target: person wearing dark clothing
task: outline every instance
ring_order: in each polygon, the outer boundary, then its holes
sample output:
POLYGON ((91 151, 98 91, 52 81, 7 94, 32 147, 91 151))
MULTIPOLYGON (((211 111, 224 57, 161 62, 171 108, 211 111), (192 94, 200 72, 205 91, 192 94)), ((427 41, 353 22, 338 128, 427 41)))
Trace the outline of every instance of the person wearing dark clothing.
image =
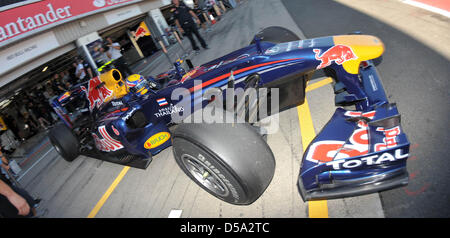
POLYGON ((39 126, 43 127, 41 128, 45 130, 52 124, 46 119, 47 118, 43 115, 49 115, 41 108, 43 107, 39 104, 37 105, 33 105, 30 101, 28 105, 28 110, 32 112, 35 116, 38 122, 39 126))
POLYGON ((198 7, 199 8, 194 9, 194 11, 198 17, 201 23, 201 27, 205 30, 207 30, 206 22, 207 24, 207 22, 205 17, 204 14, 203 10, 198 7))
POLYGON ((62 79, 61 79, 59 74, 55 74, 53 78, 51 80, 51 87, 54 92, 58 95, 62 94, 65 90, 62 85, 62 79))
MULTIPOLYGON (((34 217, 37 215, 35 207, 40 201, 40 199, 35 199, 25 190, 16 186, 2 173, 0 173, 0 217, 9 218, 29 218, 34 217)), ((4 169, 8 169, 8 161, 0 151, 0 166, 4 169)))
POLYGON ((200 20, 196 14, 194 13, 192 9, 188 7, 183 3, 178 0, 171 0, 175 6, 175 10, 173 13, 177 27, 179 28, 182 34, 185 33, 191 43, 193 50, 198 51, 199 48, 194 40, 193 35, 194 34, 204 49, 209 49, 206 43, 199 33, 196 25, 192 18, 196 19, 197 24, 201 24, 200 20))
POLYGON ((20 138, 19 135, 19 131, 16 120, 8 114, 6 114, 5 118, 4 116, 4 121, 8 129, 10 129, 13 134, 15 138, 20 138))

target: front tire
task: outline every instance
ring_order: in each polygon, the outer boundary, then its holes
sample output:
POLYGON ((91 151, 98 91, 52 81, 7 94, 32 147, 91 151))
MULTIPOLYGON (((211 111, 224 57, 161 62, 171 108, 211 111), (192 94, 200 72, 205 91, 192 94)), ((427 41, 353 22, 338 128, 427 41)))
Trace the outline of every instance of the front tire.
POLYGON ((54 127, 50 130, 48 135, 51 142, 57 151, 66 161, 71 162, 78 157, 79 153, 79 144, 78 139, 74 136, 72 132, 65 124, 59 123, 54 127))
POLYGON ((195 182, 205 190, 214 196, 226 202, 237 205, 247 205, 252 203, 258 199, 269 185, 273 177, 275 169, 275 160, 272 152, 266 143, 256 131, 253 127, 246 123, 228 124, 224 123, 212 124, 203 124, 180 124, 173 134, 173 150, 176 161, 180 168, 195 182))

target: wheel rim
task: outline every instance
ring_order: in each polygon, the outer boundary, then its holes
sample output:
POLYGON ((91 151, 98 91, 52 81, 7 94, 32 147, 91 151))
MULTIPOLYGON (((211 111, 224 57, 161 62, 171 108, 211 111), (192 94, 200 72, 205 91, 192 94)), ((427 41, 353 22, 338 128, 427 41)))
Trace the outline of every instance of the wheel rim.
POLYGON ((51 136, 50 139, 50 140, 53 146, 59 155, 62 155, 61 151, 62 153, 62 151, 57 142, 56 144, 54 140, 51 136))
MULTIPOLYGON (((186 154, 181 155, 181 160, 184 166, 195 179, 204 186, 210 191, 219 196, 224 197, 228 196, 229 191, 224 181, 201 160, 193 156, 186 154)), ((201 156, 203 155, 198 155, 201 156)))
POLYGON ((58 154, 64 158, 65 156, 60 146, 56 144, 54 144, 54 147, 58 154))
POLYGON ((55 149, 58 153, 58 154, 62 155, 60 147, 56 145, 54 145, 55 149))

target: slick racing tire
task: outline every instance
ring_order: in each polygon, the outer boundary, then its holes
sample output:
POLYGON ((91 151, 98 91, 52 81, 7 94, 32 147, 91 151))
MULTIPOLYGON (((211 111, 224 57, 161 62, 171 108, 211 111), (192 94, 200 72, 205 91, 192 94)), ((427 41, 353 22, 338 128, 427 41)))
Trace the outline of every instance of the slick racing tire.
POLYGON ((180 124, 173 134, 173 152, 177 163, 184 173, 205 190, 214 196, 226 202, 236 205, 247 205, 252 203, 260 197, 269 185, 273 177, 275 169, 275 160, 272 152, 264 140, 251 125, 244 123, 229 124, 225 123, 210 124, 202 123, 191 123, 189 124, 180 124))
MULTIPOLYGON (((255 37, 257 37, 261 39, 261 41, 272 42, 270 43, 275 43, 275 44, 301 40, 301 38, 293 32, 285 28, 277 26, 273 26, 265 28, 256 34, 255 37)), ((255 43, 255 38, 251 41, 250 45, 255 43)))
POLYGON ((50 131, 48 135, 51 142, 55 148, 56 151, 62 156, 64 160, 70 162, 77 158, 79 154, 79 143, 77 139, 72 132, 65 124, 60 123, 54 126, 50 131))

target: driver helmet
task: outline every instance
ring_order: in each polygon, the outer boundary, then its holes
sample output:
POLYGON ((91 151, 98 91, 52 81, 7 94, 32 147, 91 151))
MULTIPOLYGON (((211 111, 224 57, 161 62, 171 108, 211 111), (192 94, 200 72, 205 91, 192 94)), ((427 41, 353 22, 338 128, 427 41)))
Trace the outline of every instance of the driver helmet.
POLYGON ((141 75, 137 74, 134 74, 127 77, 126 81, 126 85, 130 91, 140 95, 143 95, 147 93, 148 91, 148 84, 146 79, 141 75))

